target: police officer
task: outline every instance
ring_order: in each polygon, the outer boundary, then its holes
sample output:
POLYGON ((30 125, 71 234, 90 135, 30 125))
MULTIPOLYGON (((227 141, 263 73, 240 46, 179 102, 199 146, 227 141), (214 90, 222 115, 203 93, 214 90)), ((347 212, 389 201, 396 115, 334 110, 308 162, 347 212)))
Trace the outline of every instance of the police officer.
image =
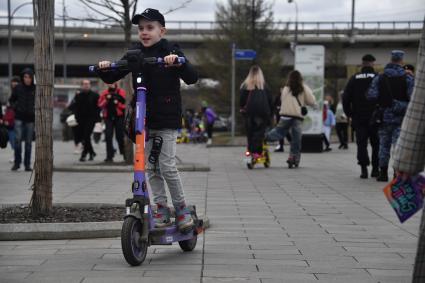
POLYGON ((379 155, 379 162, 380 172, 377 181, 388 182, 388 168, 391 146, 396 143, 400 132, 402 121, 406 112, 409 101, 413 90, 414 82, 413 76, 407 75, 403 67, 403 62, 404 52, 400 50, 393 50, 391 53, 391 62, 386 65, 383 73, 375 77, 367 94, 367 98, 372 101, 376 101, 383 112, 383 122, 378 131, 380 144, 379 155))
POLYGON ((361 167, 361 173, 360 178, 368 178, 368 166, 370 165, 370 161, 367 146, 368 146, 368 139, 372 148, 372 168, 371 177, 377 177, 379 173, 378 164, 378 160, 379 142, 377 133, 377 129, 370 125, 370 120, 376 103, 371 102, 366 99, 366 93, 372 81, 377 75, 373 67, 375 59, 373 55, 367 54, 362 57, 362 66, 361 71, 352 76, 346 86, 342 97, 343 103, 343 108, 345 113, 352 121, 352 126, 354 129, 356 134, 357 150, 357 157, 358 163, 361 167))

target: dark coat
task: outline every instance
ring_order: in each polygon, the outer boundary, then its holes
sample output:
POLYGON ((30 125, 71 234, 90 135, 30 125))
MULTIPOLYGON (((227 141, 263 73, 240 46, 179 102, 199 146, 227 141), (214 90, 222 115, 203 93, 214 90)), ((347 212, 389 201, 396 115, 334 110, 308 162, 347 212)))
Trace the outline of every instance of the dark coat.
POLYGON ((377 76, 377 74, 372 67, 363 67, 361 72, 357 73, 351 77, 345 88, 342 99, 343 107, 344 111, 347 116, 352 118, 354 124, 358 123, 361 124, 369 124, 371 117, 373 111, 374 111, 376 103, 367 100, 366 94, 371 84, 373 79, 377 76))
POLYGON ((23 84, 19 84, 13 89, 12 94, 9 100, 10 103, 15 112, 15 119, 20 120, 26 122, 35 122, 35 85, 28 86, 23 84))
POLYGON ((100 121, 100 109, 98 105, 99 94, 98 94, 90 90, 88 93, 80 91, 76 93, 68 108, 70 110, 73 112, 78 123, 79 124, 83 124, 89 122, 91 123, 100 121))
MULTIPOLYGON (((182 119, 182 106, 180 90, 180 78, 187 84, 193 84, 197 82, 198 76, 190 63, 186 59, 186 63, 179 67, 171 67, 167 68, 157 65, 148 65, 142 70, 148 92, 146 103, 146 118, 147 128, 154 129, 177 129, 182 127, 181 121, 182 119)), ((145 48, 140 42, 134 46, 129 50, 141 50, 145 57, 164 57, 171 54, 175 54, 184 57, 184 54, 179 50, 178 46, 169 44, 167 40, 162 39, 151 47, 145 48)), ((115 70, 113 71, 98 71, 100 78, 107 83, 112 83, 119 80, 129 73, 129 71, 121 71, 115 70)), ((133 74, 133 87, 136 91, 136 74, 133 74)), ((126 56, 123 56, 121 60, 126 60, 126 56)), ((134 102, 134 95, 133 100, 133 106, 134 102)))

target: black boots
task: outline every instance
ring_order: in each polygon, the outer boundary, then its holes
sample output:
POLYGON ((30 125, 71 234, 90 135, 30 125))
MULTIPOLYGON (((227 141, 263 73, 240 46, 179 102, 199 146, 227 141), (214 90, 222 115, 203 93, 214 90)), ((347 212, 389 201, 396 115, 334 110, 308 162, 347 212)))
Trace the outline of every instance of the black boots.
POLYGON ((377 167, 373 167, 371 173, 371 177, 374 177, 375 178, 379 176, 379 168, 377 167))
POLYGON ((379 176, 377 177, 377 181, 382 182, 388 182, 388 167, 381 167, 379 172, 379 176))
POLYGON ((369 178, 368 177, 368 171, 367 166, 361 166, 361 173, 360 178, 365 179, 369 178))

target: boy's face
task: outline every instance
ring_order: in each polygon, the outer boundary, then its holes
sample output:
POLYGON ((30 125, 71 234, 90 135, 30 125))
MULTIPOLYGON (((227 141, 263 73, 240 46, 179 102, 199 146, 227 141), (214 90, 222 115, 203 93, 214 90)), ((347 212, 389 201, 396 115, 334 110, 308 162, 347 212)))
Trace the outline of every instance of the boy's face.
POLYGON ((144 19, 140 19, 138 27, 139 31, 138 33, 140 42, 142 43, 144 47, 149 47, 160 41, 160 40, 165 33, 166 30, 159 22, 155 21, 148 21, 144 19))

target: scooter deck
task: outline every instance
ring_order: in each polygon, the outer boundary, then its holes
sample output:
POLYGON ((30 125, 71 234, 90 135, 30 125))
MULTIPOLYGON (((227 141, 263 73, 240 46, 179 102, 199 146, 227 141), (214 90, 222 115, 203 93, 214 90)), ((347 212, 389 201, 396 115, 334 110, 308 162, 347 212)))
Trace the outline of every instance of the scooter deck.
POLYGON ((155 228, 150 231, 149 236, 151 245, 165 245, 170 244, 174 242, 189 240, 196 236, 200 234, 204 231, 204 224, 203 220, 196 219, 193 229, 187 233, 183 233, 178 230, 177 226, 174 222, 169 226, 161 228, 155 228))

